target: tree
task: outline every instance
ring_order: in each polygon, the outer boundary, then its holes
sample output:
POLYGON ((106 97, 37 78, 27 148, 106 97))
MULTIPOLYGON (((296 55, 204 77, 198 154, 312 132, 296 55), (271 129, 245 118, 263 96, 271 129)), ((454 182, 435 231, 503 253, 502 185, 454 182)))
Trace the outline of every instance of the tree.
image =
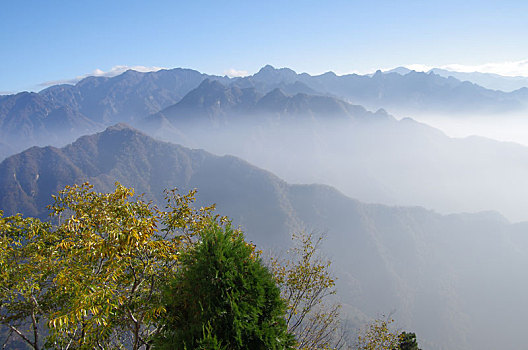
POLYGON ((397 333, 390 330, 390 325, 394 320, 382 321, 384 320, 376 320, 373 322, 366 326, 368 327, 358 336, 358 343, 357 350, 394 350, 399 348, 400 338, 397 333))
POLYGON ((54 233, 50 231, 50 225, 37 219, 25 219, 18 215, 10 217, 2 217, 4 212, 0 211, 0 323, 9 329, 6 341, 13 336, 18 336, 33 349, 40 349, 42 342, 40 331, 42 327, 41 315, 50 313, 51 305, 53 274, 55 265, 51 256, 51 247, 56 239, 54 233))
POLYGON ((244 241, 242 233, 228 226, 223 228, 214 223, 201 232, 201 241, 181 257, 182 265, 163 297, 167 312, 164 317, 162 331, 154 343, 158 349, 290 349, 295 342, 293 336, 288 333, 284 318, 285 306, 271 273, 264 267, 253 246, 244 241))
POLYGON ((197 209, 192 207, 196 190, 182 196, 174 190, 167 192, 165 209, 161 210, 119 183, 112 193, 98 193, 88 183, 78 186, 67 187, 54 198, 49 223, 19 215, 4 217, 0 210, 0 327, 0 333, 9 339, 18 339, 33 349, 102 349, 127 348, 135 350, 152 348, 153 339, 169 339, 174 337, 174 310, 193 311, 195 316, 213 295, 205 293, 213 291, 227 299, 210 304, 223 310, 217 314, 211 311, 209 318, 195 319, 196 323, 182 339, 192 347, 217 349, 234 344, 251 344, 250 348, 284 349, 295 345, 291 333, 298 336, 298 349, 336 348, 341 342, 334 339, 338 327, 339 305, 325 303, 326 298, 335 292, 335 283, 329 272, 330 263, 316 254, 321 239, 314 243, 311 236, 300 236, 300 245, 294 249, 295 259, 272 263, 274 278, 270 280, 270 273, 262 267, 259 255, 252 246, 246 244, 241 233, 230 228, 228 219, 213 214, 214 206, 197 209), (201 270, 193 264, 208 262, 191 254, 206 253, 206 246, 213 254, 207 258, 214 268, 223 265, 212 280, 203 281, 202 294, 190 293, 193 284, 177 282, 180 277, 200 279, 201 270), (188 295, 186 299, 175 299, 176 306, 184 300, 183 307, 167 312, 167 298, 162 292, 168 283, 179 288, 172 292, 175 296, 188 295), (217 264, 212 257, 222 257, 221 252, 240 258, 217 264), (206 283, 213 283, 216 289, 208 287, 206 283), (275 285, 276 281, 281 286, 281 293, 275 285), (229 314, 232 322, 224 322, 229 314), (286 308, 279 294, 287 301, 286 308), (200 301, 194 307, 193 300, 200 301))
POLYGON ((366 326, 366 327, 358 336, 358 341, 357 350, 419 350, 415 333, 402 332, 398 334, 397 332, 391 330, 390 327, 394 320, 388 319, 387 321, 381 320, 376 320, 366 326))
POLYGON ((412 333, 402 332, 399 337, 399 345, 398 350, 421 350, 418 348, 418 344, 417 342, 415 333, 412 333))
POLYGON ((319 249, 323 239, 322 235, 314 239, 313 234, 299 234, 293 236, 295 245, 289 252, 288 258, 282 259, 271 258, 271 267, 281 291, 281 295, 286 301, 288 306, 286 316, 286 321, 289 331, 295 335, 298 342, 298 349, 337 349, 344 346, 344 339, 341 332, 341 325, 339 316, 340 304, 328 302, 329 297, 335 294, 335 281, 330 271, 331 261, 321 258, 319 249))
POLYGON ((50 206, 52 216, 56 221, 55 225, 20 216, 0 217, 0 322, 35 350, 44 346, 59 349, 82 348, 115 348, 125 346, 132 349, 149 348, 152 335, 158 332, 157 320, 166 311, 160 302, 161 288, 176 271, 180 254, 192 245, 195 235, 212 222, 225 223, 225 218, 211 215, 214 207, 192 209, 195 191, 180 196, 175 190, 167 192, 166 210, 162 211, 118 183, 113 193, 97 193, 89 183, 79 186, 67 187, 54 198, 54 204, 50 206), (47 331, 42 335, 42 329, 48 327, 47 331))

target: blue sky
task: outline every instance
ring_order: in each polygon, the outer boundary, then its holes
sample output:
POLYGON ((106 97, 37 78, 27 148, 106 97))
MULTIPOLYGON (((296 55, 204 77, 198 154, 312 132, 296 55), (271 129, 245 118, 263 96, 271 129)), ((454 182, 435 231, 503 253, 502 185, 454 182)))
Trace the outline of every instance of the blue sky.
POLYGON ((390 68, 402 65, 421 64, 432 67, 453 64, 477 66, 489 63, 516 62, 528 59, 528 1, 395 1, 374 0, 366 1, 246 1, 139 1, 133 0, 79 1, 75 0, 53 1, 0 0, 0 93, 41 89, 44 82, 75 78, 99 70, 106 72, 117 66, 186 67, 213 74, 225 74, 229 69, 253 73, 266 64, 314 74, 332 70, 340 74, 351 72, 370 72, 379 68, 390 68))

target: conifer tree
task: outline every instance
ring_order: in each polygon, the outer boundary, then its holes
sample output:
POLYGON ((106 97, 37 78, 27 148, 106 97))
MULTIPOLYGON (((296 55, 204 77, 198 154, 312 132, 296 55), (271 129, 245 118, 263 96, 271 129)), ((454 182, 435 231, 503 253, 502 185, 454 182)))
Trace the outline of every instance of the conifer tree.
POLYGON ((272 276, 255 252, 254 247, 244 241, 242 233, 231 228, 213 224, 202 232, 200 242, 181 258, 182 264, 177 275, 165 292, 166 311, 163 332, 154 342, 156 348, 165 349, 291 349, 295 342, 293 336, 288 333, 284 318, 285 306, 272 276))

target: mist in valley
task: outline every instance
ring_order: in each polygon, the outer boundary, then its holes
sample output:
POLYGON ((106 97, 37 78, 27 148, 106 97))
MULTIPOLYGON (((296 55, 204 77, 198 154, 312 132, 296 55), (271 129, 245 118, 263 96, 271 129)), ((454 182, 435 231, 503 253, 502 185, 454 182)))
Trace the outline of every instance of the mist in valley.
POLYGON ((398 119, 384 110, 373 112, 361 108, 343 113, 328 113, 312 110, 303 112, 282 110, 271 113, 210 112, 189 124, 184 113, 163 118, 162 127, 147 130, 161 139, 194 148, 201 148, 218 155, 234 155, 271 172, 292 184, 318 183, 332 186, 347 196, 369 204, 354 214, 325 201, 310 215, 301 219, 303 230, 328 233, 324 252, 335 261, 341 299, 348 314, 367 318, 394 312, 401 325, 418 331, 423 336, 428 349, 498 349, 506 340, 511 344, 522 344, 523 315, 517 311, 527 306, 524 296, 528 289, 528 282, 521 277, 528 263, 527 214, 528 200, 528 148, 521 143, 524 122, 521 116, 456 116, 459 119, 420 117, 398 119))
MULTIPOLYGON (((489 138, 498 141, 516 143, 528 147, 528 111, 527 113, 515 114, 476 115, 470 113, 461 116, 443 115, 432 115, 417 113, 412 115, 412 119, 425 123, 442 131, 447 135, 451 137, 462 138, 474 136, 479 136, 489 138)), ((398 115, 396 117, 400 119, 398 115)))
POLYGON ((512 344, 521 344, 523 317, 517 310, 527 306, 524 295, 528 290, 528 282, 521 277, 528 262, 528 242, 525 237, 527 223, 510 224, 528 220, 528 148, 519 144, 501 142, 479 136, 458 138, 448 136, 440 130, 411 119, 398 120, 384 111, 373 112, 363 111, 356 118, 322 114, 290 115, 286 113, 234 116, 230 118, 204 119, 200 123, 189 125, 175 121, 152 133, 161 139, 193 148, 201 148, 218 155, 234 155, 271 172, 292 184, 318 183, 333 186, 347 196, 368 203, 380 203, 390 206, 367 205, 357 212, 347 211, 348 205, 322 200, 312 214, 301 218, 304 230, 327 233, 324 252, 334 261, 339 280, 339 296, 344 303, 347 314, 368 318, 394 312, 402 327, 411 328, 422 334, 428 349, 498 349, 506 338, 512 344), (492 332, 502 335, 490 339, 492 332))
MULTIPOLYGON (((438 113, 440 109, 454 110, 461 98, 433 98, 411 79, 447 82, 436 76, 413 73, 398 82, 400 75, 344 76, 326 74, 314 77, 267 66, 252 77, 236 79, 206 76, 195 71, 177 69, 144 74, 130 71, 114 78, 91 78, 76 85, 50 87, 38 94, 3 97, 16 103, 7 104, 0 152, 11 155, 28 147, 51 145, 55 148, 31 148, 0 163, 0 201, 7 214, 21 212, 46 218, 45 206, 56 191, 69 184, 90 181, 101 191, 111 191, 116 180, 161 204, 164 188, 198 189, 198 206, 216 203, 219 214, 230 216, 246 233, 248 238, 262 248, 287 248, 291 232, 306 231, 326 234, 322 253, 332 260, 338 280, 338 299, 344 304, 343 315, 355 327, 383 315, 393 315, 401 328, 417 332, 422 349, 498 349, 506 342, 514 347, 524 344, 522 325, 528 282, 521 277, 528 263, 528 148, 524 143, 525 121, 522 113, 506 113, 499 103, 500 114, 438 113), (357 98, 366 108, 347 99, 346 81, 384 88, 388 80, 400 95, 397 99, 370 91, 357 98), (74 141, 77 136, 99 132, 109 126, 106 131, 74 141), (110 126, 120 121, 149 134, 152 138, 124 124, 110 126), (408 92, 398 90, 399 83, 411 86, 408 92), (403 97, 416 95, 416 90, 425 95, 414 100, 403 97), (421 110, 432 100, 431 111, 421 110)), ((511 98, 500 93, 483 91, 494 99, 511 98)), ((462 83, 464 90, 473 87, 462 83)), ((464 101, 466 110, 472 106, 464 101)))
MULTIPOLYGON (((334 299, 342 304, 341 315, 352 350, 359 350, 357 333, 376 320, 394 319, 393 332, 414 332, 421 350, 471 350, 526 349, 526 315, 528 308, 528 60, 526 50, 528 2, 518 1, 285 1, 185 2, 163 1, 155 3, 92 0, 53 2, 6 1, 0 13, 0 218, 17 215, 52 222, 48 210, 58 192, 73 184, 91 183, 95 192, 113 193, 118 182, 162 210, 168 202, 164 190, 177 189, 181 195, 196 189, 195 209, 215 204, 215 213, 227 217, 257 249, 277 255, 292 247, 292 234, 303 232, 325 236, 319 254, 330 261, 338 289, 334 299)), ((115 348, 123 331, 162 330, 163 308, 144 307, 163 295, 162 289, 129 298, 129 309, 121 308, 120 292, 147 288, 146 280, 137 285, 133 266, 134 282, 130 277, 99 279, 102 285, 122 284, 112 309, 102 290, 87 278, 80 285, 64 282, 79 292, 79 304, 99 303, 105 313, 79 314, 79 331, 71 332, 76 341, 32 347, 83 347, 85 319, 102 320, 102 326, 117 335, 115 348), (146 317, 138 323, 133 313, 144 309, 146 317), (122 323, 121 318, 130 316, 133 322, 122 323)), ((22 339, 8 323, 12 314, 27 306, 37 311, 38 319, 23 314, 16 328, 36 337, 32 323, 48 324, 47 308, 62 313, 70 306, 55 298, 16 303, 20 291, 8 291, 10 282, 41 294, 46 288, 29 288, 34 278, 21 266, 31 259, 8 260, 17 245, 5 240, 7 228, 0 227, 0 265, 12 272, 0 274, 0 348, 18 348, 22 339)), ((77 228, 105 236, 107 216, 91 210, 70 228, 75 237, 77 228), (87 216, 102 224, 82 226, 87 216)), ((58 259, 56 266, 76 277, 83 267, 88 277, 91 267, 63 264, 64 256, 49 249, 63 232, 45 238, 46 259, 58 259)), ((58 271, 27 264, 37 278, 54 279, 58 271)), ((184 251, 170 252, 168 276, 178 270, 184 251)), ((86 261, 91 255, 71 254, 70 241, 59 244, 73 260, 86 261)), ((195 328, 223 346, 227 345, 204 324, 195 328)), ((121 219, 117 227, 144 238, 142 226, 129 230, 121 219)), ((147 336, 136 349, 156 347, 147 336)), ((109 261, 93 253, 101 269, 109 261)), ((44 247, 38 244, 25 250, 32 255, 44 247)), ((130 258, 119 255, 115 267, 130 258)), ((121 204, 109 210, 123 213, 121 204)), ((76 325, 66 319, 65 330, 76 325)), ((156 228, 163 234, 162 220, 156 228)))
MULTIPOLYGON (((452 137, 440 130, 408 118, 397 120, 381 110, 367 118, 355 120, 322 115, 315 117, 308 115, 289 120, 287 116, 246 116, 238 122, 215 125, 208 120, 188 126, 165 127, 153 133, 161 139, 194 148, 202 148, 215 154, 229 154, 237 156, 267 170, 292 183, 322 183, 335 187, 347 195, 365 202, 404 206, 422 206, 444 214, 462 212, 496 211, 513 222, 528 220, 528 213, 523 209, 528 207, 528 148, 518 143, 497 141, 490 138, 477 136, 470 130, 470 120, 464 121, 467 133, 474 136, 452 137)), ((498 128, 500 123, 495 121, 493 131, 514 137, 507 130, 512 124, 507 123, 503 129, 498 128)), ((473 116, 471 122, 478 126, 478 120, 473 116)))

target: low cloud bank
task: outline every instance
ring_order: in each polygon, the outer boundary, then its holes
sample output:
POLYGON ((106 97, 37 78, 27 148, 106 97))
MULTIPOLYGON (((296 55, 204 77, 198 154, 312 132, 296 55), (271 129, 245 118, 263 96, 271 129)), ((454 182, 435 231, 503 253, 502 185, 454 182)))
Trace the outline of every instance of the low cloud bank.
POLYGON ((423 64, 415 64, 405 65, 406 68, 418 71, 428 71, 434 68, 439 68, 451 71, 469 73, 474 72, 489 73, 512 77, 519 76, 528 77, 528 59, 524 60, 486 63, 478 65, 450 64, 438 66, 431 66, 423 64))
POLYGON ((109 71, 104 71, 98 68, 91 72, 74 78, 65 79, 57 80, 42 82, 38 86, 43 88, 55 85, 62 84, 74 84, 83 79, 90 76, 94 76, 111 77, 116 76, 123 73, 128 70, 132 70, 140 72, 151 72, 158 71, 166 68, 162 67, 152 66, 151 67, 145 66, 136 66, 118 65, 113 67, 109 71))

